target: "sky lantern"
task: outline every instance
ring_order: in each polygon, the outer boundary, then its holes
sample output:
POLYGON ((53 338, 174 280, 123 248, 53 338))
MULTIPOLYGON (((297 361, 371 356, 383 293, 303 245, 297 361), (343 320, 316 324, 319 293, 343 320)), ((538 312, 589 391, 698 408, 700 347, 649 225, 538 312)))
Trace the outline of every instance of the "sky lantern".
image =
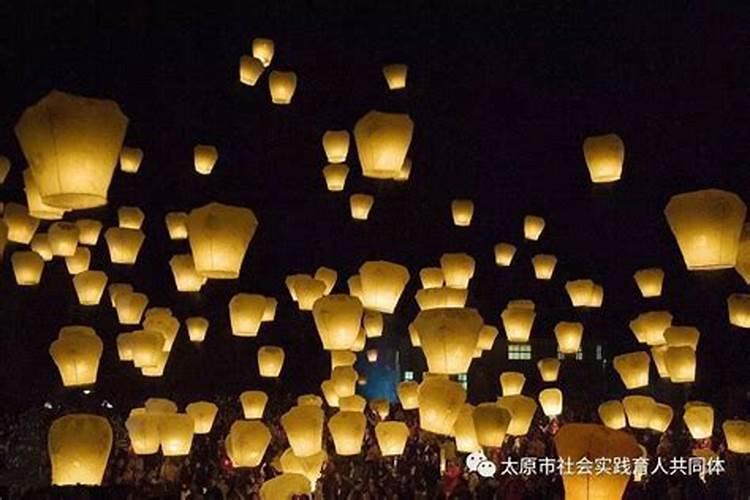
POLYGON ((541 377, 544 382, 553 382, 557 381, 558 376, 560 367, 560 361, 556 358, 542 358, 537 363, 537 367, 541 377))
POLYGON ((537 404, 535 400, 526 396, 518 395, 503 396, 498 398, 497 403, 499 407, 507 409, 510 413, 512 418, 507 430, 508 435, 513 436, 523 436, 527 434, 537 408, 537 404))
POLYGON ((188 214, 184 212, 168 212, 165 217, 165 223, 167 227, 168 233, 171 240, 182 240, 188 238, 187 229, 187 224, 188 214))
POLYGON ((104 236, 108 246, 111 262, 117 264, 134 264, 136 261, 146 235, 141 230, 111 227, 106 231, 104 236))
POLYGON ((356 220, 367 220, 371 209, 374 204, 374 197, 367 194, 355 193, 350 196, 350 210, 352 218, 356 220))
POLYGON ((493 403, 483 403, 474 408, 472 417, 478 442, 481 446, 490 447, 501 447, 512 418, 508 410, 493 403))
POLYGON ((697 328, 690 326, 669 326, 664 333, 665 342, 671 347, 688 346, 694 350, 696 350, 700 337, 700 332, 697 328))
POLYGON ((634 278, 642 296, 645 298, 657 297, 661 296, 664 277, 664 271, 660 268, 647 268, 638 270, 634 274, 634 278))
POLYGON ((427 289, 438 288, 443 287, 444 282, 444 278, 443 273, 441 268, 437 267, 428 267, 420 270, 419 274, 421 282, 423 289, 427 289))
POLYGON ((536 279, 545 280, 550 280, 554 272, 557 263, 557 259, 554 255, 544 254, 537 254, 532 259, 532 263, 536 279))
POLYGON ((116 295, 115 301, 115 305, 117 312, 119 323, 127 325, 136 325, 140 323, 144 311, 148 303, 148 298, 145 294, 136 292, 121 292, 116 295))
POLYGON ((368 361, 368 362, 373 363, 377 362, 378 358, 378 350, 376 349, 368 349, 366 353, 366 357, 368 361))
POLYGON ((664 359, 671 383, 689 383, 695 381, 696 363, 696 351, 689 346, 667 346, 664 356, 664 359))
POLYGON ((151 330, 137 330, 130 335, 128 343, 132 353, 132 360, 136 368, 155 367, 161 362, 164 351, 163 347, 165 342, 163 335, 160 332, 151 330))
POLYGON ((359 267, 359 274, 362 284, 363 304, 366 309, 392 314, 405 287, 410 277, 407 267, 386 261, 367 261, 359 267))
POLYGON ((379 416, 380 420, 386 420, 390 412, 390 403, 387 399, 381 398, 377 398, 370 401, 369 406, 372 411, 379 416))
POLYGON ((207 278, 203 275, 197 272, 194 263, 192 255, 188 254, 175 255, 170 259, 169 264, 174 278, 176 289, 181 292, 198 292, 206 282, 207 278))
POLYGON ((417 291, 415 298, 421 310, 428 310, 440 308, 463 308, 466 303, 468 295, 468 289, 442 287, 440 288, 421 289, 417 291))
POLYGON ((164 337, 164 342, 163 351, 170 351, 175 340, 180 327, 180 323, 178 319, 170 315, 160 314, 155 315, 147 315, 142 323, 143 329, 157 331, 164 337))
POLYGON ((491 350, 494 344, 495 340, 499 334, 499 330, 491 325, 483 325, 479 332, 479 335, 477 343, 477 348, 486 351, 491 350))
POLYGON ((133 361, 133 349, 132 344, 133 332, 125 332, 117 335, 116 340, 116 344, 118 353, 118 357, 120 361, 133 361))
POLYGON ((307 274, 294 274, 286 277, 285 280, 285 284, 293 301, 296 302, 298 301, 295 285, 298 279, 308 279, 313 278, 307 274))
POLYGON ((315 301, 324 296, 327 286, 324 281, 307 276, 300 275, 297 279, 295 279, 293 284, 296 300, 301 311, 311 311, 315 301))
POLYGON ((660 378, 669 378, 669 371, 666 364, 666 352, 669 346, 665 345, 651 347, 651 356, 657 369, 660 378))
POLYGON ((30 245, 31 250, 39 255, 46 263, 52 260, 53 256, 51 248, 47 234, 43 233, 36 233, 32 239, 30 245))
POLYGON ((72 223, 59 221, 61 222, 55 222, 48 228, 48 238, 53 255, 58 256, 66 257, 74 255, 76 249, 78 244, 79 231, 76 225, 72 223))
POLYGON ((116 298, 119 293, 130 293, 134 291, 132 285, 127 283, 111 283, 107 288, 110 299, 111 304, 113 308, 116 307, 116 298))
POLYGON ((162 377, 164 373, 169 356, 170 352, 162 350, 156 353, 156 360, 154 364, 147 366, 141 367, 141 374, 146 377, 162 377))
POLYGON ((262 321, 266 306, 266 299, 263 295, 257 294, 238 293, 232 297, 229 303, 229 309, 231 326, 233 335, 241 337, 256 337, 262 321))
POLYGON ((340 164, 346 161, 349 149, 350 139, 350 133, 346 130, 327 130, 322 137, 322 143, 328 161, 333 164, 340 164))
POLYGON ((506 267, 511 265, 514 256, 516 252, 516 248, 514 245, 507 243, 497 243, 494 247, 495 262, 497 266, 502 267, 506 267))
POLYGON ((397 394, 402 407, 405 410, 410 410, 417 409, 419 404, 419 384, 414 381, 402 381, 397 388, 397 394))
POLYGON ((652 346, 657 346, 666 343, 664 336, 664 332, 672 325, 673 315, 667 311, 653 311, 645 313, 641 313, 629 323, 630 328, 639 343, 645 343, 652 346))
POLYGON ((722 424, 722 428, 726 441, 728 450, 734 453, 741 454, 750 454, 750 422, 743 420, 727 420, 722 424))
POLYGON ((353 395, 339 398, 339 408, 341 411, 354 412, 364 412, 367 405, 366 399, 359 395, 355 394, 353 395))
POLYGON ((331 360, 331 370, 335 369, 338 366, 353 366, 356 362, 357 358, 355 354, 351 351, 347 350, 330 350, 331 360))
POLYGON ((225 446, 227 454, 235 468, 252 467, 257 467, 262 461, 272 437, 271 433, 266 425, 259 421, 246 421, 238 420, 233 423, 228 436, 225 441, 225 446))
POLYGON ((11 262, 17 284, 21 286, 31 286, 39 284, 44 267, 44 262, 41 256, 35 252, 31 251, 15 251, 11 256, 11 262))
POLYGON ((153 397, 146 400, 144 406, 146 412, 154 415, 175 414, 178 412, 178 406, 170 399, 153 397))
POLYGON ((324 349, 332 351, 349 349, 358 336, 363 313, 363 307, 359 299, 343 294, 332 294, 319 298, 313 305, 313 318, 324 349))
POLYGON ((434 377, 423 381, 419 387, 419 414, 420 428, 426 431, 443 435, 450 435, 457 418, 466 400, 466 392, 462 386, 456 382, 438 377, 434 377))
POLYGON ((338 273, 333 269, 327 267, 321 266, 316 271, 313 277, 317 280, 319 280, 325 283, 325 288, 324 295, 330 294, 334 287, 336 283, 338 277, 338 273))
POLYGON ((483 450, 478 440, 473 416, 475 407, 468 403, 464 403, 454 424, 452 434, 454 438, 457 451, 463 453, 472 453, 483 450))
POLYGON ((631 395, 623 398, 622 402, 630 427, 637 429, 644 429, 648 428, 656 403, 652 397, 640 395, 631 395))
POLYGON ((450 309, 434 309, 420 312, 414 321, 414 326, 418 332, 422 349, 426 358, 429 371, 433 373, 452 374, 467 373, 484 322, 476 309, 450 309))
POLYGON ((11 168, 11 163, 9 159, 4 155, 0 155, 0 184, 3 184, 11 168))
POLYGON ((382 336, 384 324, 382 313, 375 311, 365 311, 362 323, 366 332, 367 338, 378 338, 382 336))
POLYGON ((330 418, 328 422, 328 428, 333 440, 337 456, 350 456, 360 454, 367 424, 367 420, 365 416, 362 412, 352 411, 339 411, 330 418))
POLYGON ((312 405, 310 406, 322 407, 323 401, 318 395, 312 394, 305 394, 298 396, 297 403, 299 406, 312 405))
POLYGON ((661 403, 656 403, 654 406, 649 423, 648 428, 656 432, 662 433, 667 430, 673 418, 673 411, 671 406, 661 403))
POLYGON ((252 42, 252 53, 253 57, 261 61, 264 67, 268 67, 273 59, 274 53, 274 44, 273 40, 266 38, 255 38, 252 42))
POLYGON ((347 286, 349 290, 350 295, 357 298, 361 301, 363 300, 361 277, 357 274, 352 276, 347 279, 347 286))
POLYGON ((312 494, 311 484, 308 478, 304 475, 296 473, 284 473, 271 479, 264 481, 259 492, 260 496, 260 500, 292 500, 295 496, 312 494))
POLYGON ((287 436, 290 446, 297 457, 308 457, 320 452, 322 448, 322 434, 323 430, 324 414, 322 409, 314 406, 295 406, 285 413, 281 418, 281 424, 287 436))
POLYGON ((730 324, 742 328, 750 328, 750 295, 736 293, 729 296, 727 300, 729 319, 730 324))
POLYGON ((262 419, 269 398, 265 392, 258 390, 243 391, 239 397, 245 419, 262 419))
POLYGON ((583 334, 583 324, 576 322, 560 322, 555 326, 554 331, 558 346, 558 351, 563 354, 575 354, 579 351, 583 334))
POLYGON ((102 223, 100 221, 91 219, 80 219, 74 222, 79 230, 79 244, 92 246, 97 244, 102 227, 102 223))
POLYGON ((634 352, 615 356, 613 360, 613 366, 620 376, 625 386, 628 390, 648 386, 649 381, 649 377, 650 357, 648 353, 641 351, 634 352))
POLYGON ((133 452, 138 455, 151 455, 158 452, 160 444, 158 425, 159 417, 144 411, 140 412, 132 412, 124 423, 127 431, 133 452))
POLYGON ((210 175, 218 159, 218 152, 215 146, 209 145, 203 145, 199 144, 194 147, 194 167, 196 172, 202 175, 210 175))
POLYGON ((714 420, 714 411, 712 406, 707 403, 699 401, 688 401, 684 408, 683 419, 692 437, 696 440, 710 438, 713 432, 714 420))
POLYGON ((352 344, 349 349, 354 352, 361 352, 365 349, 366 341, 367 337, 364 328, 360 328, 357 336, 352 344))
POLYGON ((85 414, 69 414, 54 420, 50 426, 47 436, 47 445, 51 466, 51 483, 55 486, 72 486, 79 485, 96 486, 101 484, 106 468, 112 445, 113 435, 111 426, 106 418, 95 415, 85 414))
POLYGON ((189 454, 192 444, 195 425, 192 417, 187 414, 174 413, 162 415, 159 420, 159 431, 162 453, 165 457, 172 456, 184 456, 189 454))
POLYGON ((474 276, 476 264, 474 258, 467 254, 463 253, 446 253, 441 256, 440 260, 441 268, 445 282, 445 286, 451 288, 464 289, 468 288, 470 279, 474 276))
POLYGON ((538 240, 545 226, 545 220, 541 217, 533 215, 527 215, 524 219, 524 236, 526 240, 534 241, 538 240))
POLYGON ((215 203, 211 203, 200 208, 194 209, 189 214, 187 223, 189 240, 192 253, 197 271, 210 279, 235 279, 239 277, 240 269, 248 247, 258 226, 258 222, 252 210, 245 208, 215 203))
POLYGON ((96 382, 99 363, 103 350, 103 343, 92 328, 83 326, 69 326, 61 329, 56 340, 51 344, 49 352, 59 371, 64 386, 71 387, 90 385, 96 382))
POLYGON ((625 409, 621 401, 617 400, 610 400, 600 404, 598 408, 598 413, 600 418, 605 426, 611 429, 617 430, 626 427, 627 423, 625 409))
POLYGON ((263 346, 258 349, 257 354, 260 376, 268 378, 278 378, 283 367, 285 356, 284 350, 282 348, 275 346, 263 346))
POLYGON ((53 90, 33 106, 26 108, 16 125, 15 132, 25 156, 29 164, 45 204, 66 209, 83 209, 101 206, 107 204, 107 192, 115 169, 126 131, 128 120, 114 101, 81 97, 53 90))
POLYGON ((143 150, 139 148, 127 147, 123 146, 120 152, 120 169, 126 173, 137 173, 142 162, 143 156, 143 150))
POLYGON ((188 317, 185 321, 190 341, 198 343, 204 341, 209 325, 209 321, 203 317, 188 317))
POLYGON ((40 192, 33 176, 31 169, 27 169, 23 171, 24 187, 29 215, 42 220, 61 220, 68 210, 50 206, 44 203, 40 192))
POLYGON ((451 208, 454 225, 461 227, 470 226, 474 211, 474 204, 472 200, 464 199, 454 199, 451 203, 451 208))
MULTIPOLYGON (((328 458, 327 451, 323 450, 309 457, 300 457, 296 456, 291 448, 287 448, 277 459, 280 465, 280 469, 285 475, 290 473, 294 474, 298 474, 307 479, 310 490, 315 489, 316 484, 321 476, 323 467, 328 458)), ((283 497, 273 496, 268 498, 272 500, 283 497)), ((293 499, 291 495, 282 498, 293 499)))
POLYGON ((711 270, 735 267, 741 234, 746 214, 746 205, 735 193, 714 189, 707 189, 676 195, 671 198, 664 211, 671 230, 677 241, 688 270, 711 270))
POLYGON ((605 183, 614 182, 620 179, 624 160, 625 148, 622 139, 616 134, 608 134, 597 136, 587 137, 583 143, 583 152, 590 176, 593 183, 605 183))
POLYGON ((331 379, 325 380, 321 383, 321 391, 325 399, 327 405, 332 408, 336 408, 340 406, 340 399, 338 395, 335 390, 334 383, 331 379))
POLYGON ((502 321, 508 342, 515 343, 524 343, 528 342, 535 317, 536 316, 534 303, 529 300, 511 300, 507 305, 501 316, 502 321))
POLYGON ((80 304, 90 306, 99 304, 108 280, 106 273, 102 271, 85 271, 78 274, 73 278, 73 282, 78 298, 80 304))
POLYGON ((272 103, 282 105, 286 105, 290 104, 296 89, 297 83, 297 77, 294 71, 285 72, 274 70, 270 72, 268 80, 272 103))
POLYGON ((329 164, 324 167, 322 171, 327 189, 332 192, 339 192, 344 190, 347 177, 350 169, 345 163, 338 163, 336 164, 329 164))
POLYGON ((526 379, 524 374, 520 372, 514 372, 504 372, 500 374, 499 379, 503 396, 521 395, 526 379))
POLYGON ((246 85, 253 86, 255 85, 265 69, 262 61, 258 58, 246 55, 241 55, 239 62, 239 78, 240 82, 246 85))
POLYGON ((563 394, 561 390, 556 388, 548 388, 541 391, 538 396, 539 402, 545 415, 549 417, 554 417, 559 415, 562 413, 563 403, 563 394))
POLYGON ((412 138, 414 125, 409 115, 405 114, 386 113, 377 111, 370 111, 356 122, 354 129, 354 135, 363 176, 371 178, 384 179, 392 179, 398 175, 404 163, 412 138))
POLYGON ((375 425, 375 433, 379 448, 382 456, 398 456, 402 455, 410 432, 408 426, 403 422, 390 421, 388 422, 380 422, 375 425))
POLYGON ((331 370, 331 376, 330 378, 333 383, 334 389, 339 397, 341 398, 355 394, 355 386, 359 377, 359 376, 355 369, 351 366, 339 366, 331 370))
POLYGON ((216 416, 218 412, 218 408, 214 403, 206 401, 198 401, 187 405, 185 410, 187 414, 193 418, 194 424, 194 430, 195 434, 207 434, 211 431, 216 416))
POLYGON ((389 90, 398 90, 406 87, 406 83, 408 68, 408 66, 404 64, 389 64, 383 66, 382 71, 387 83, 389 90))
POLYGON ((276 313, 278 302, 276 298, 272 297, 266 297, 266 306, 263 315, 262 322, 270 322, 275 320, 276 313))
MULTIPOLYGON (((554 441, 558 456, 566 463, 570 460, 574 465, 585 458, 593 464, 603 460, 611 460, 619 458, 632 459, 641 456, 641 451, 635 438, 624 431, 613 430, 597 424, 570 423, 563 425, 554 437, 554 441)), ((597 499, 618 500, 622 499, 631 476, 630 470, 596 474, 563 474, 562 479, 566 500, 580 500, 597 499)))
POLYGON ((11 242, 23 244, 29 244, 38 228, 40 221, 39 219, 30 215, 26 206, 10 202, 5 205, 3 216, 3 220, 7 226, 7 240, 11 242))
POLYGON ((91 257, 91 253, 89 249, 79 245, 73 255, 65 258, 66 267, 70 275, 76 275, 88 270, 90 266, 91 257))
POLYGON ((118 223, 119 227, 131 229, 141 229, 145 216, 145 215, 141 209, 137 207, 127 206, 122 206, 117 210, 118 218, 118 223))

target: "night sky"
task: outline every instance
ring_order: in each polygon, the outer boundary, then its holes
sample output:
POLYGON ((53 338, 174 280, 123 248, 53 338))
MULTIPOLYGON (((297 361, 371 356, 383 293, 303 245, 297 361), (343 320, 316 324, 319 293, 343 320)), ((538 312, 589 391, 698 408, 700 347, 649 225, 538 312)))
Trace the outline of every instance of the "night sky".
MULTIPOLYGON (((748 288, 733 270, 688 273, 662 212, 671 194, 712 187, 730 190, 750 202, 749 58, 750 18, 747 11, 720 10, 706 2, 632 2, 572 8, 569 2, 494 2, 462 11, 445 9, 440 2, 403 2, 397 7, 341 7, 338 2, 211 2, 201 10, 183 2, 16 2, 0 5, 0 65, 4 90, 0 94, 0 152, 10 158, 14 168, 0 191, 0 199, 25 203, 21 173, 26 164, 12 129, 22 111, 53 89, 117 101, 130 120, 125 144, 145 151, 139 174, 115 173, 107 207, 66 215, 68 221, 89 216, 115 226, 117 206, 138 205, 146 214, 146 240, 135 267, 111 265, 103 237, 93 252, 91 269, 105 270, 111 282, 124 280, 149 295, 151 305, 171 307, 179 319, 202 314, 212 322, 205 344, 196 348, 182 328, 162 379, 145 378, 129 363, 118 361, 114 338, 123 331, 105 293, 100 307, 80 307, 62 259, 46 264, 40 287, 16 287, 7 250, 0 277, 0 397, 6 410, 70 398, 47 351, 62 325, 91 324, 106 344, 96 387, 96 396, 121 399, 134 406, 150 395, 171 397, 181 403, 258 387, 300 393, 316 391, 330 368, 309 313, 298 312, 284 285, 285 276, 327 266, 340 272, 336 291, 346 292, 346 281, 365 260, 387 259, 408 266, 412 278, 376 347, 401 348, 402 369, 422 370, 421 354, 409 348, 406 327, 418 311, 414 298, 420 268, 437 265, 443 252, 468 252, 478 261, 468 303, 495 327, 508 300, 526 298, 537 302, 533 341, 553 343, 552 327, 560 320, 584 322, 584 351, 594 344, 604 345, 606 357, 640 349, 627 325, 640 312, 668 308, 678 324, 700 328, 697 381, 685 393, 715 404, 725 415, 742 413, 750 386, 750 333, 727 325, 726 296, 748 288), (261 221, 237 281, 211 281, 197 294, 176 293, 168 262, 172 254, 189 252, 187 241, 169 241, 164 221, 166 212, 198 207, 213 201, 250 207, 261 221), (319 140, 326 129, 349 129, 369 110, 408 112, 415 123, 411 179, 405 184, 362 178, 353 143, 349 155, 350 173, 344 194, 327 192, 320 169, 327 163, 319 140), (256 36, 272 38, 277 46, 271 69, 296 71, 299 83, 290 107, 270 104, 266 71, 254 88, 238 81, 238 62, 256 36), (624 174, 615 185, 593 186, 580 149, 585 136, 617 132, 626 145, 624 174), (227 303, 236 292, 262 293, 280 300, 275 323, 264 323, 255 340, 231 336, 227 303), (605 287, 604 308, 587 312, 573 310, 563 287, 567 279, 591 278, 605 287), (280 382, 259 381, 255 351, 263 344, 283 345, 288 356, 280 382), (660 265, 666 273, 663 297, 643 300, 631 276, 636 269, 660 265), (199 143, 216 145, 220 158, 211 176, 199 176, 193 169, 192 147, 199 143), (529 258, 537 253, 555 253, 559 262, 552 282, 535 281, 529 258), (381 72, 383 63, 409 64, 407 90, 389 93, 381 72), (450 203, 453 198, 472 198, 476 206, 472 226, 462 229, 451 224, 450 203), (347 197, 354 192, 374 194, 376 202, 367 222, 352 221, 347 197), (525 214, 542 215, 548 223, 539 242, 523 242, 522 221, 525 214), (504 240, 520 247, 510 268, 495 267, 492 246, 504 240)), ((502 332, 493 351, 474 363, 468 376, 473 403, 495 396, 499 371, 520 368, 507 362, 502 332)), ((560 383, 573 398, 597 383, 602 394, 619 398, 625 391, 616 373, 595 363, 587 377, 566 376, 566 359, 560 383)), ((664 400, 679 401, 684 393, 660 381, 647 391, 664 400)), ((519 365, 529 379, 538 379, 535 363, 519 365)))

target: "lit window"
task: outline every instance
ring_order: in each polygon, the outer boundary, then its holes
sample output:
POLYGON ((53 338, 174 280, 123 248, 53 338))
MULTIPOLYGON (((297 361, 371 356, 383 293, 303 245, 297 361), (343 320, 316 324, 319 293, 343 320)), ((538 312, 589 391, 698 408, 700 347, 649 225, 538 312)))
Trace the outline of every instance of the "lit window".
POLYGON ((462 373, 457 375, 457 382, 466 390, 468 390, 468 382, 467 375, 466 373, 462 373))
MULTIPOLYGON (((574 359, 577 360, 582 360, 583 358, 583 353, 581 349, 579 349, 575 354, 574 359)), ((557 355, 558 359, 562 360, 566 358, 566 354, 561 353, 558 349, 557 355)))
POLYGON ((405 371, 403 375, 403 380, 408 381, 414 380, 414 372, 412 371, 405 371))
POLYGON ((508 344, 508 350, 507 355, 509 360, 532 360, 532 352, 531 345, 527 344, 508 344))

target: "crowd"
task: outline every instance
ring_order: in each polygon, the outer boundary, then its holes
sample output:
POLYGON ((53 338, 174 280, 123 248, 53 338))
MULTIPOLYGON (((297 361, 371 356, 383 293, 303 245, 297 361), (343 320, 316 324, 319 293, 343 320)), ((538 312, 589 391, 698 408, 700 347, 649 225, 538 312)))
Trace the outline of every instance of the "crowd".
MULTIPOLYGON (((487 457, 498 465, 496 476, 487 478, 467 469, 462 454, 453 454, 442 438, 419 431, 417 413, 394 407, 390 418, 407 422, 413 431, 403 455, 396 458, 382 458, 370 425, 361 455, 354 457, 337 457, 329 436, 327 444, 328 456, 313 498, 356 500, 395 499, 554 499, 564 497, 560 475, 531 474, 527 475, 502 474, 502 462, 511 458, 556 456, 552 439, 556 430, 565 421, 597 421, 593 415, 568 412, 554 421, 539 415, 525 437, 507 439, 503 448, 493 450, 487 457)), ((190 454, 185 457, 139 456, 132 453, 124 424, 128 412, 106 407, 100 412, 109 418, 114 431, 114 442, 103 484, 106 494, 87 498, 131 499, 230 500, 257 499, 262 482, 280 473, 278 458, 288 445, 278 418, 294 403, 291 399, 271 398, 264 417, 274 436, 263 463, 255 469, 234 469, 224 449, 223 440, 233 422, 243 417, 237 399, 220 398, 215 401, 220 409, 210 434, 195 436, 190 454)), ((696 442, 683 432, 670 430, 663 434, 644 432, 637 436, 650 457, 691 456, 695 447, 710 448, 726 459, 724 473, 702 477, 657 474, 629 484, 625 499, 664 498, 673 499, 712 498, 731 499, 750 498, 750 468, 746 457, 725 452, 719 435, 716 439, 696 442)), ((53 419, 67 412, 59 406, 48 405, 21 414, 0 416, 0 499, 41 499, 64 498, 48 486, 50 474, 46 446, 46 431, 53 419)), ((367 410, 368 418, 374 426, 378 417, 367 410)))

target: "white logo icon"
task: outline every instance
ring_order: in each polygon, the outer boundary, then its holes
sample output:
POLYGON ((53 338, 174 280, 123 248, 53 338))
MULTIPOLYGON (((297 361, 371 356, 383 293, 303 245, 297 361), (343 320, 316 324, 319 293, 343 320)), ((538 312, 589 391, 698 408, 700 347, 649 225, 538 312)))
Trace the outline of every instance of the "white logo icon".
POLYGON ((481 452, 474 452, 467 457, 465 463, 470 472, 477 472, 480 476, 485 478, 494 476, 496 472, 496 465, 487 459, 485 455, 481 452))

